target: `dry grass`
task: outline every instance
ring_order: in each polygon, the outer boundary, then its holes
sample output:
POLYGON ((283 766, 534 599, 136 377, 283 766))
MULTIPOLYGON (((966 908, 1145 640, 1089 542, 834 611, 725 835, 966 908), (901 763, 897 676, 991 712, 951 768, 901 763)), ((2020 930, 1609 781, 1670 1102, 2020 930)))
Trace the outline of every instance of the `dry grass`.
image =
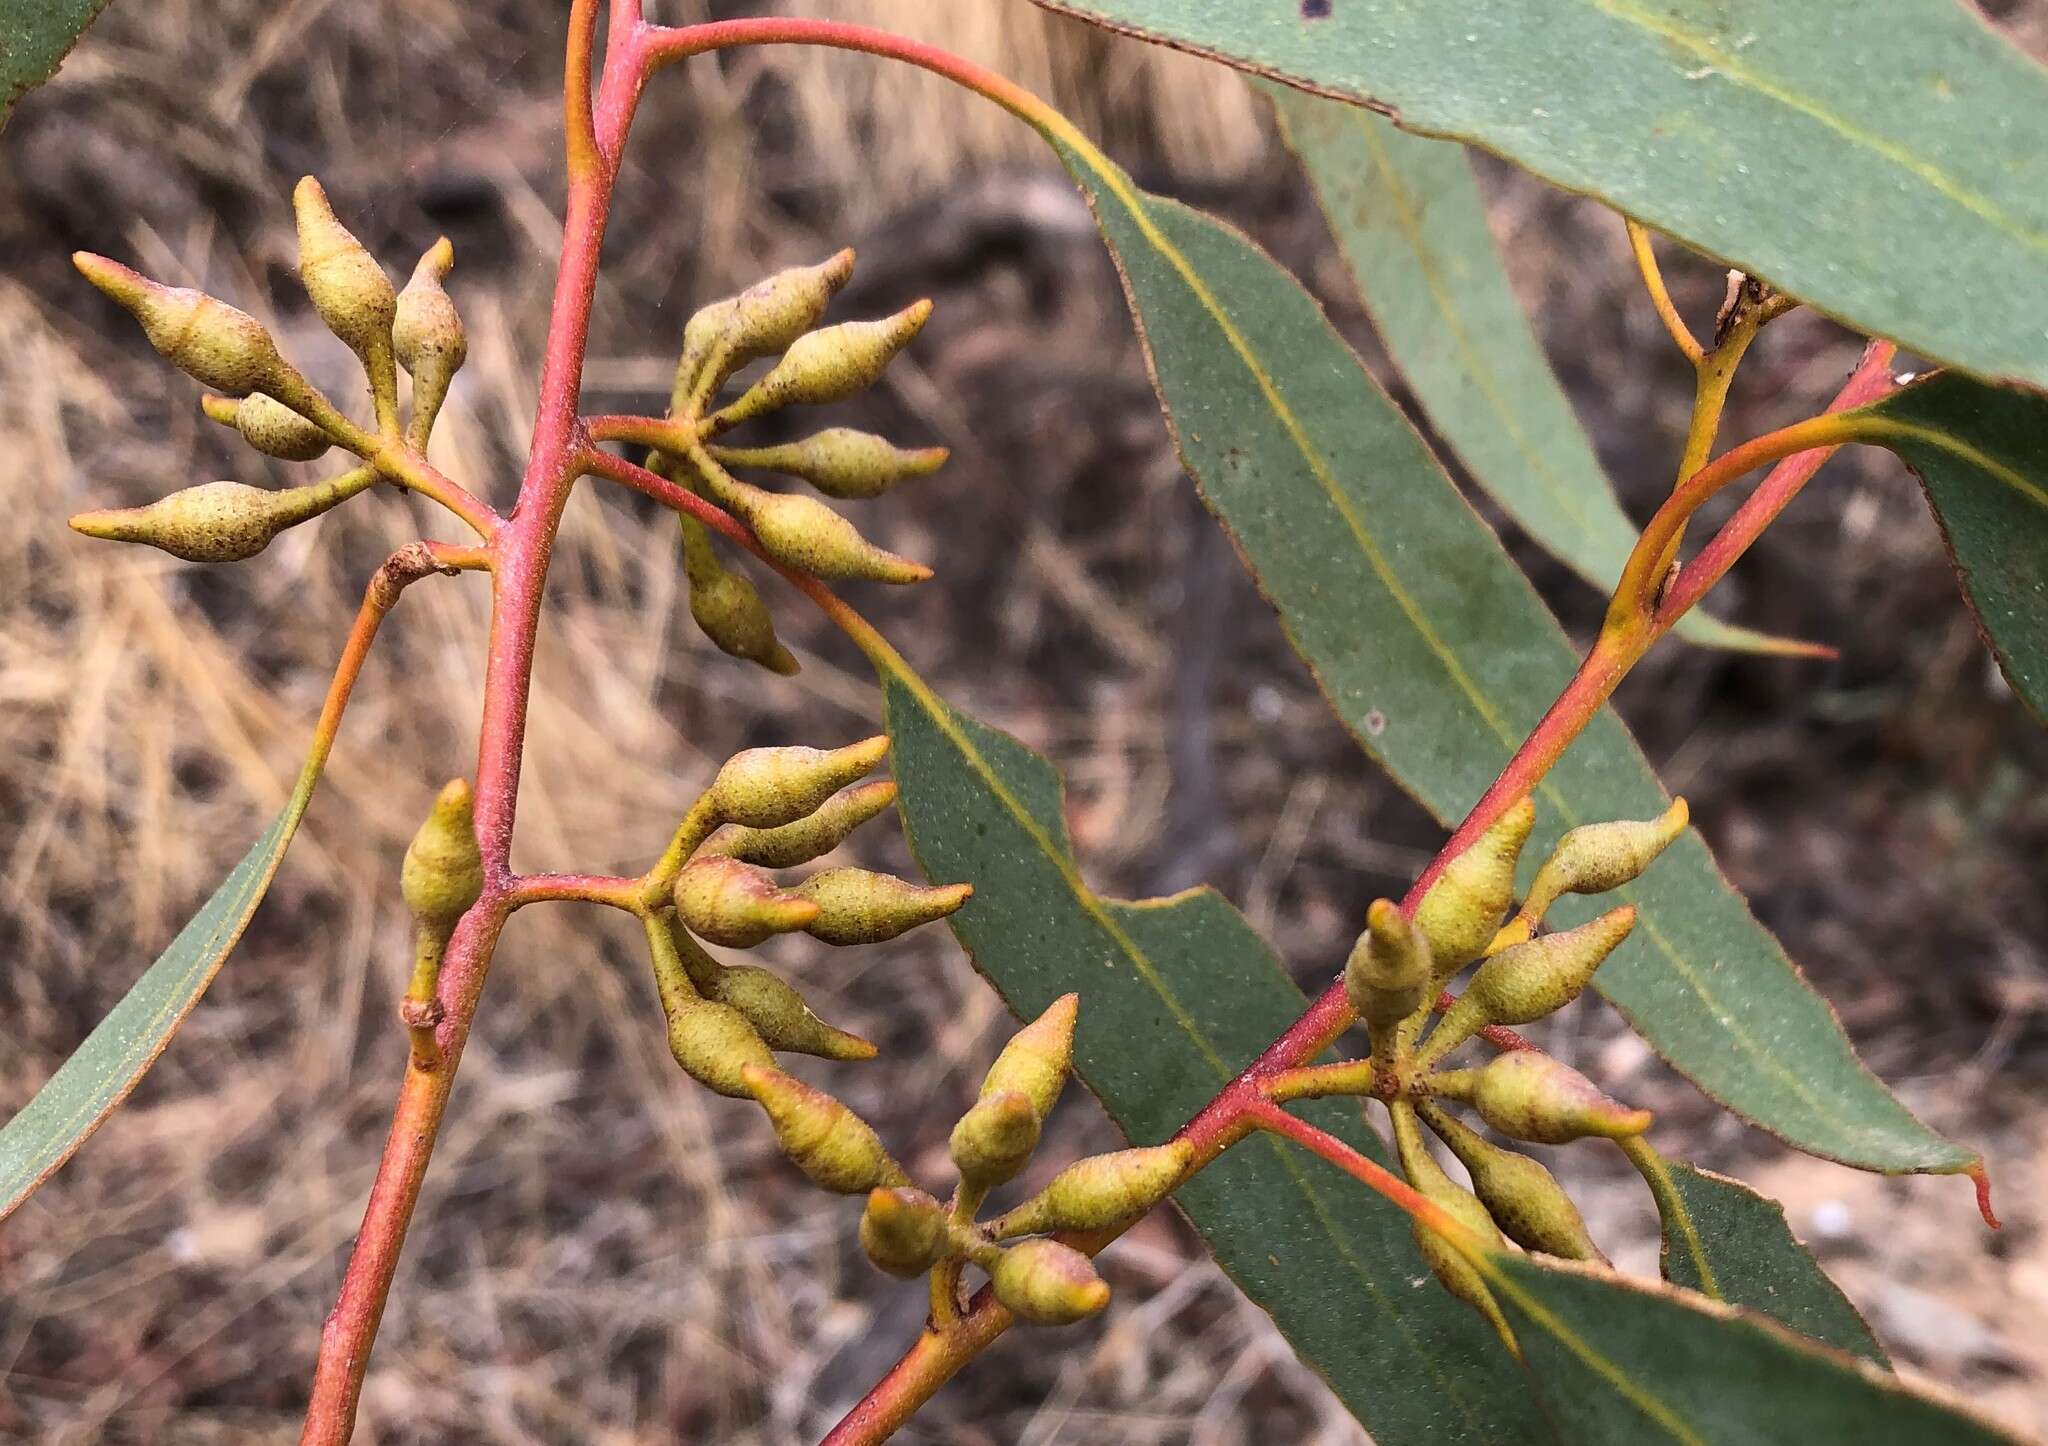
MULTIPOLYGON (((554 6, 124 1, 0 142, 0 441, 18 522, 0 534, 0 950, 0 1106, 27 1098, 278 807, 367 569, 433 520, 396 497, 366 497, 233 570, 199 570, 73 538, 58 518, 213 475, 268 481, 61 263, 88 243, 250 305, 337 392, 351 379, 289 283, 288 185, 311 169, 394 268, 446 229, 474 356, 436 441, 443 465, 504 495, 526 430, 557 196, 554 6)), ((1412 874, 1436 835, 1340 735, 1178 477, 1107 272, 1077 199, 1011 131, 944 89, 849 58, 756 54, 693 69, 649 104, 600 297, 592 402, 648 405, 664 390, 675 331, 691 305, 771 267, 850 240, 864 252, 849 315, 935 291, 941 312, 912 360, 857 420, 957 448, 947 475, 869 511, 879 541, 940 564, 940 580, 873 610, 946 694, 1053 754, 1070 773, 1074 830, 1094 879, 1130 893, 1215 877, 1307 977, 1325 974, 1367 900, 1412 874)), ((1666 1112, 1671 1142, 1714 1162, 1763 1157, 1803 1231, 1850 1216, 1825 1247, 1904 1353, 1987 1395, 2013 1419, 2046 1427, 2040 1167, 2048 750, 1990 678, 1909 485, 1875 466, 1841 471, 1744 570, 1734 612, 1844 645, 1831 669, 1672 653, 1623 702, 1757 905, 1831 992, 1878 1069, 2007 1167, 2010 1229, 1995 1269, 1951 1182, 1866 1183, 1757 1143, 1657 1072, 1604 1013, 1576 1011, 1555 1042, 1666 1112), (1885 1283, 1900 1280, 1983 1333, 1951 1360, 1894 1320, 1929 1314, 1885 1283)), ((795 1187, 750 1112, 686 1086, 668 1058, 635 942, 602 916, 560 908, 523 915, 504 948, 368 1385, 365 1440, 786 1442, 816 1436, 912 1335, 922 1302, 859 1262, 845 1205, 795 1187)), ((0 1438, 42 1441, 255 1442, 288 1434, 381 1138, 403 1044, 390 1015, 406 954, 395 861, 437 783, 468 766, 484 614, 481 585, 464 578, 414 588, 379 646, 315 809, 250 937, 141 1093, 0 1236, 0 1438)), ((875 687, 837 639, 779 600, 803 675, 769 680, 723 660, 688 625, 668 523, 595 488, 571 508, 537 674, 519 864, 637 869, 723 754, 765 740, 842 741, 873 726, 875 687)), ((937 1402, 905 1439, 956 1442, 1357 1442, 1359 1432, 1171 1220, 1158 1219, 1113 1250, 1108 1319, 1052 1340, 1018 1333, 937 1402)), ((1145 174, 1223 206, 1314 279, 1356 329, 1326 246, 1241 86, 1209 69, 1081 32, 1019 2, 812 4, 947 42, 1050 92, 1145 174)), ((1504 237, 1610 462, 1638 504, 1670 463, 1679 382, 1601 212, 1488 170, 1504 237)), ((884 1044, 877 1065, 821 1071, 931 1180, 943 1180, 944 1101, 966 1100, 1004 1022, 991 996, 938 933, 872 951, 776 950, 822 1012, 884 1044)), ((1827 394, 1846 362, 1842 337, 1804 321, 1773 335, 1733 425, 1747 430, 1827 394)), ((1644 1203, 1598 1161, 1575 1165, 1600 1230, 1640 1268, 1650 1240, 1644 1203)), ((1048 1160, 1113 1140, 1099 1111, 1070 1100, 1048 1160)), ((1592 615, 1584 590, 1527 556, 1569 621, 1592 615)), ((1678 274, 1687 305, 1709 307, 1717 282, 1700 266, 1678 274)), ((882 824, 856 856, 908 866, 882 824)))

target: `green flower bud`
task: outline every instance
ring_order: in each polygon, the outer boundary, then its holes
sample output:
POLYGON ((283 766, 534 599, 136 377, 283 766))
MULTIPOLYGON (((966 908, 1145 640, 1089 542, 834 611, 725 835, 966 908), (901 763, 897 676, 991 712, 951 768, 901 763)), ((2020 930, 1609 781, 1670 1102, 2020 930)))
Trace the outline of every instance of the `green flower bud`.
POLYGON ((1514 873, 1519 855, 1534 825, 1534 804, 1525 797, 1500 817, 1473 845, 1448 864, 1417 906, 1413 919, 1427 939, 1434 963, 1434 983, 1439 986, 1480 955, 1493 936, 1514 895, 1514 873))
POLYGON ((959 1119, 949 1138, 949 1150, 963 1180, 970 1189, 986 1190, 1013 1178, 1027 1163, 1038 1142, 1042 1119, 1028 1097, 1014 1090, 984 1095, 959 1119))
POLYGON ((796 659, 778 639, 770 613, 753 584, 742 575, 723 566, 716 556, 707 528, 696 519, 685 516, 680 519, 684 543, 684 564, 689 586, 689 605, 692 618, 707 637, 727 655, 756 663, 782 676, 794 675, 800 668, 796 659))
POLYGON ((805 333, 794 340, 776 366, 715 418, 716 430, 723 431, 751 419, 792 404, 825 404, 854 395, 879 379, 889 362, 920 332, 933 307, 923 299, 891 317, 876 321, 850 322, 805 333))
POLYGON ((870 1261, 881 1270, 901 1278, 914 1278, 930 1269, 947 1253, 946 1209, 928 1193, 911 1187, 877 1188, 870 1193, 859 1226, 859 1240, 870 1261))
POLYGON ((827 1024, 815 1015, 795 989, 767 970, 745 965, 726 967, 711 981, 707 996, 740 1012, 771 1049, 848 1062, 872 1059, 878 1051, 871 1042, 827 1024))
POLYGON ((1345 989, 1353 1008, 1368 1028, 1376 1053, 1391 1045, 1393 1029, 1421 1007, 1428 995, 1432 972, 1428 941, 1392 900, 1380 899, 1369 907, 1366 928, 1351 952, 1344 973, 1345 989))
POLYGON ((883 549, 864 538, 852 523, 815 499, 792 493, 773 493, 728 479, 718 489, 719 498, 741 516, 753 530, 763 549, 773 558, 791 568, 828 580, 861 580, 903 585, 924 581, 932 576, 931 568, 883 549))
POLYGON ((1643 1134, 1654 1120, 1651 1112, 1624 1106, 1603 1093, 1583 1075, 1551 1057, 1533 1049, 1511 1051, 1495 1058, 1478 1072, 1472 1094, 1472 1103, 1486 1122, 1510 1138, 1544 1144, 1559 1144, 1586 1137, 1621 1139, 1643 1134))
POLYGON ((319 182, 309 175, 298 182, 293 198, 299 245, 299 277, 313 305, 331 331, 375 371, 382 357, 388 365, 398 296, 380 265, 335 215, 319 182))
POLYGON ((1567 832, 1537 874, 1518 916, 1534 924, 1564 893, 1599 894, 1633 881, 1689 824, 1689 809, 1681 797, 1656 819, 1645 821, 1614 821, 1578 827, 1567 832))
POLYGON ((1631 933, 1637 912, 1632 906, 1623 906, 1571 930, 1548 935, 1503 950, 1483 961, 1467 989, 1438 1024, 1418 1056, 1423 1065, 1439 1059, 1488 1024, 1520 1025, 1542 1018, 1576 999, 1608 956, 1631 933))
POLYGON ((780 353, 817 323, 830 299, 852 275, 855 252, 846 248, 819 265, 783 270, 757 283, 740 295, 707 305, 694 314, 685 325, 671 409, 675 415, 686 415, 693 401, 713 392, 733 370, 755 359, 780 353))
POLYGON ((397 359, 413 380, 412 418, 408 428, 415 445, 424 445, 455 375, 467 358, 466 332, 457 309, 442 284, 453 263, 452 244, 443 236, 423 255, 406 285, 397 295, 391 334, 397 359))
POLYGON ((405 851, 401 872, 401 887, 406 903, 419 925, 445 935, 483 893, 485 865, 474 833, 473 796, 469 782, 458 778, 445 785, 405 851))
POLYGON ((1156 1205, 1183 1177, 1195 1151, 1185 1140, 1157 1146, 1134 1148, 1082 1159, 1060 1171, 1040 1193, 1006 1213, 996 1225, 999 1237, 1069 1230, 1107 1229, 1132 1222, 1156 1205))
POLYGON ((813 901, 781 888, 767 872, 735 859, 715 856, 694 859, 679 872, 672 895, 678 916, 692 933, 711 942, 736 948, 751 948, 773 935, 802 929, 816 917, 820 907, 813 901))
POLYGON ((912 928, 946 916, 960 908, 973 893, 973 886, 965 883, 935 887, 921 886, 891 875, 850 867, 822 871, 806 879, 793 891, 819 905, 818 914, 803 928, 814 937, 833 945, 872 944, 892 939, 912 928))
POLYGON ((366 468, 345 477, 307 486, 272 491, 230 481, 220 481, 183 489, 142 507, 90 511, 73 516, 68 523, 75 531, 100 539, 148 544, 192 562, 215 563, 245 560, 262 552, 277 535, 334 507, 375 481, 375 473, 366 468))
MULTIPOLYGON (((1490 1247, 1505 1249, 1500 1230, 1482 1202, 1471 1192, 1453 1182, 1430 1153, 1422 1137, 1413 1109, 1398 1101, 1391 1109, 1397 1152, 1403 1174, 1416 1191, 1479 1236, 1490 1247)), ((1478 1310, 1505 1339, 1511 1339, 1510 1328, 1480 1273, 1457 1247, 1429 1227, 1417 1221, 1413 1234, 1426 1264, 1449 1291, 1478 1310)))
POLYGON ((707 795, 723 819, 756 828, 775 828, 811 816, 839 789, 868 775, 881 761, 890 747, 886 734, 828 751, 800 746, 749 749, 733 756, 720 769, 707 795))
POLYGON ((898 787, 892 780, 872 780, 831 797, 811 815, 776 828, 751 828, 737 824, 722 824, 698 850, 698 855, 722 854, 768 868, 789 868, 812 861, 832 851, 853 831, 888 808, 897 797, 898 787))
POLYGON ((721 1095, 742 1099, 756 1096, 747 1078, 747 1071, 758 1068, 773 1071, 773 1057, 768 1047, 741 1012, 721 1002, 698 999, 678 1000, 667 1014, 668 1045, 679 1066, 692 1078, 721 1095))
POLYGON ((831 428, 794 443, 751 449, 712 447, 709 452, 722 463, 775 471, 802 479, 827 495, 844 500, 866 500, 879 496, 904 480, 926 476, 943 466, 950 454, 945 447, 905 450, 876 435, 848 428, 831 428))
POLYGON ((1527 1249, 1570 1259, 1601 1261, 1606 1259, 1591 1238, 1580 1212, 1554 1176, 1538 1161, 1491 1144, 1436 1105, 1423 1102, 1417 1112, 1467 1168, 1474 1191, 1505 1235, 1527 1249))
POLYGON ((1032 1325, 1067 1325, 1099 1313, 1107 1304, 1111 1292, 1085 1254, 1048 1238, 1026 1240, 1004 1250, 991 1269, 991 1285, 998 1301, 1018 1318, 1032 1325))
POLYGON ((749 1064, 740 1071, 745 1085, 767 1113, 782 1150, 816 1185, 838 1193, 865 1194, 879 1185, 902 1184, 902 1173, 888 1156, 874 1130, 841 1102, 771 1067, 749 1064))
POLYGON ((247 443, 263 454, 290 461, 311 461, 328 452, 332 441, 324 430, 265 393, 255 392, 240 400, 212 395, 202 398, 202 408, 209 419, 235 428, 247 443))
POLYGON ((165 287, 110 259, 80 251, 72 257, 77 268, 100 290, 135 316, 155 350, 203 384, 238 397, 258 390, 288 370, 267 330, 250 315, 193 289, 165 287))
POLYGON ((1071 992, 1055 1000, 1040 1017, 1014 1035, 999 1054, 984 1079, 978 1095, 984 1100, 1009 1091, 1024 1095, 1040 1119, 1049 1115, 1061 1092, 1071 1065, 1079 996, 1071 992))

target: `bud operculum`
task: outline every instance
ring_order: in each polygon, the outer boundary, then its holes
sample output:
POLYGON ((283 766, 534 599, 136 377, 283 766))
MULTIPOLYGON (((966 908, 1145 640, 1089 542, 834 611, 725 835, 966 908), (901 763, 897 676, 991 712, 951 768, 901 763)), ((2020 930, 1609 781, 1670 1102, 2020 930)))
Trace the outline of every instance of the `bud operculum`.
POLYGON ((756 828, 776 828, 811 816, 838 790, 868 775, 881 761, 890 747, 886 734, 829 751, 800 746, 749 749, 733 756, 721 768, 707 794, 722 819, 756 828))
POLYGON ((1510 1138, 1545 1144, 1559 1144, 1586 1137, 1625 1139, 1644 1133, 1654 1120, 1650 1111, 1630 1108, 1604 1094, 1586 1077, 1557 1060, 1536 1050, 1516 1050, 1498 1056, 1478 1072, 1471 1102, 1486 1122, 1510 1138))
POLYGON ((1685 800, 1679 797, 1656 819, 1643 821, 1621 820, 1582 826, 1566 832, 1538 872, 1517 916, 1532 925, 1540 920, 1552 904, 1565 893, 1596 894, 1615 889, 1636 879, 1688 827, 1689 811, 1685 800))
POLYGON ((408 440, 416 447, 424 447, 446 398, 453 377, 467 358, 466 332, 457 309, 442 284, 453 264, 453 245, 443 236, 422 256, 406 286, 397 294, 391 335, 397 359, 413 380, 412 414, 408 424, 408 440))
POLYGON ((672 897, 678 916, 691 932, 713 943, 739 948, 750 948, 775 935, 805 928, 820 913, 816 902, 784 889, 764 870, 722 855, 694 858, 679 872, 672 897))
POLYGON ((1433 974, 1427 939, 1391 900, 1381 899, 1369 906, 1366 929, 1355 945, 1345 967, 1344 980, 1348 1000, 1369 1031, 1376 1061, 1390 1058, 1397 1026, 1425 1004, 1433 974))
POLYGON ((742 1082, 768 1115, 782 1150, 816 1185, 840 1193, 866 1193, 878 1186, 904 1183, 902 1172, 887 1155, 874 1131, 850 1109, 831 1096, 811 1088, 773 1067, 750 1064, 741 1069, 742 1082))
POLYGON ((319 181, 307 175, 295 187, 293 201, 299 244, 299 275, 306 292, 328 328, 362 360, 382 408, 395 405, 392 333, 398 297, 378 262, 336 216, 319 181))
POLYGON ((1005 1248, 989 1269, 996 1299, 1021 1320, 1038 1325, 1068 1325, 1098 1313, 1107 1305, 1111 1292, 1085 1254, 1050 1239, 1036 1238, 1005 1248))
POLYGON ((300 487, 272 491, 230 481, 219 481, 186 488, 141 507, 87 511, 68 520, 73 530, 100 539, 148 544, 188 561, 210 563, 241 561, 261 553, 282 531, 324 513, 376 481, 374 470, 363 468, 336 479, 300 487))
POLYGON ((949 1138, 949 1150, 965 1186, 981 1193, 1014 1177, 1027 1163, 1039 1140, 1043 1119, 1027 1096, 1013 1089, 993 1093, 984 1093, 956 1124, 949 1138))
POLYGON ((1432 1032, 1418 1057, 1424 1065, 1439 1059, 1487 1025, 1520 1025, 1543 1017, 1576 1000, 1600 966, 1633 929, 1637 911, 1625 905, 1571 930, 1548 935, 1503 950, 1484 961, 1469 986, 1432 1032))
POLYGON ((704 987, 707 996, 740 1012, 772 1050, 803 1054, 845 1062, 869 1060, 878 1053, 871 1042, 825 1023, 811 1009, 796 990, 768 970, 748 965, 724 966, 704 987))
POLYGON ((888 941, 912 928, 949 915, 961 907, 974 891, 971 884, 926 887, 889 875, 849 867, 823 871, 807 878, 793 892, 816 903, 817 914, 803 926, 805 932, 827 943, 841 946, 888 941))
POLYGON ((879 1269, 902 1278, 913 1278, 931 1269, 947 1252, 948 1242, 944 1207, 930 1195, 916 1187, 875 1188, 870 1194, 859 1225, 859 1240, 867 1256, 879 1269))
POLYGON ((771 411, 793 404, 821 405, 849 397, 878 381, 890 361, 919 333, 931 313, 931 303, 925 299, 884 320, 843 323, 802 334, 791 342, 780 361, 742 396, 712 419, 714 431, 723 431, 771 411))
POLYGON ((885 810, 897 798, 897 785, 889 779, 869 781, 831 797, 809 816, 775 828, 753 828, 738 824, 723 824, 699 847, 698 854, 722 854, 767 868, 787 868, 813 861, 830 852, 861 825, 885 810))
POLYGON ((1009 1091, 1025 1096, 1041 1119, 1049 1115, 1063 1088, 1071 1064, 1078 1011, 1078 995, 1071 992, 1055 1000, 1038 1018, 1015 1034, 999 1054, 984 1079, 979 1091, 981 1099, 1009 1091))
POLYGON ((1124 1226, 1149 1211, 1182 1179, 1195 1153, 1192 1145, 1183 1140, 1162 1145, 1129 1149, 1083 1159, 1059 1172, 1040 1193, 1008 1212, 993 1228, 997 1237, 1071 1230, 1096 1230, 1124 1226))
POLYGON ((267 330, 250 315, 196 290, 163 286, 118 263, 85 251, 73 254, 74 264, 95 286, 135 316, 155 350, 203 384, 240 398, 290 373, 267 330))
POLYGON ((827 495, 842 500, 867 500, 881 495, 903 481, 928 475, 942 467, 950 455, 946 447, 904 449, 876 435, 847 428, 830 428, 797 442, 761 448, 709 448, 711 455, 721 463, 775 471, 803 480, 827 495))

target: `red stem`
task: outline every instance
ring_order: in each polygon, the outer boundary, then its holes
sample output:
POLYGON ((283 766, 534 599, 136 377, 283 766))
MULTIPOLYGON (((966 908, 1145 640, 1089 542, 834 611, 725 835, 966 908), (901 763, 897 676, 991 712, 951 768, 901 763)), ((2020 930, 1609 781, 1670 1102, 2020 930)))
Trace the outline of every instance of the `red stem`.
POLYGON ((438 989, 440 1061, 432 1068, 409 1063, 384 1153, 336 1305, 324 1327, 302 1442, 336 1446, 350 1437, 368 1359, 497 939, 513 902, 510 854, 542 593, 555 535, 584 450, 576 414, 598 263, 621 148, 645 77, 635 40, 641 28, 637 3, 615 3, 602 80, 593 106, 588 79, 598 0, 575 0, 570 14, 565 103, 569 175, 565 226, 533 433, 516 509, 492 541, 493 608, 475 781, 476 831, 485 866, 485 892, 458 926, 445 951, 438 989))

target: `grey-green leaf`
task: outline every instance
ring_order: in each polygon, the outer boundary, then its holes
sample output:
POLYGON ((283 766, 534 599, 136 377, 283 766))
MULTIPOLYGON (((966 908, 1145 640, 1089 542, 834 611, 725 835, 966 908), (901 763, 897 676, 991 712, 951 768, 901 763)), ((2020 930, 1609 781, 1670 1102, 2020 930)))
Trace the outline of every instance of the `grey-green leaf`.
MULTIPOLYGON (((1197 211, 1139 192, 1118 169, 1056 137, 1055 145, 1088 195, 1123 276, 1182 458, 1343 720, 1401 784, 1443 820, 1459 818, 1490 783, 1572 674, 1577 658, 1543 604, 1393 405, 1293 279, 1241 235, 1197 211)), ((1724 879, 1696 834, 1685 835, 1625 897, 1641 910, 1634 940, 1604 966, 1598 984, 1655 1048, 1717 1100, 1803 1150, 1886 1172, 1964 1170, 1976 1157, 1924 1127, 1862 1066, 1835 1018, 1724 879)), ((1538 790, 1541 824, 1531 863, 1562 829, 1593 820, 1654 817, 1667 799, 1620 720, 1603 711, 1538 790)))
POLYGON ((2015 305, 2013 289, 2048 261, 2048 75, 1955 0, 1888 0, 1880 19, 1855 0, 1483 0, 1421 5, 1407 0, 1038 0, 1052 8, 1206 54, 1305 88, 1390 112, 1408 129, 1478 144, 1567 189, 1592 195, 1705 253, 1745 268, 1855 327, 1984 375, 2048 386, 2048 335, 2039 306, 2015 305))
MULTIPOLYGON (((882 668, 887 720, 905 827, 921 868, 933 879, 974 882, 976 894, 949 922, 980 968, 1016 1012, 1029 1018, 1069 989, 1080 993, 1076 1069, 1132 1140, 1152 1144, 1171 1135, 1298 1015, 1307 1002, 1239 914, 1211 890, 1133 904, 1100 898, 1082 882, 1065 832, 1059 779, 1045 759, 938 701, 908 671, 882 668)), ((1261 1137, 1237 1145, 1175 1196, 1227 1270, 1384 1446, 1549 1439, 1532 1415, 1520 1375, 1479 1318, 1439 1289, 1414 1284, 1425 1277, 1406 1216, 1370 1192, 1261 1137)), ((1332 1100, 1304 1113, 1383 1161, 1386 1154, 1351 1109, 1332 1100)))
POLYGON ((1983 384, 1956 374, 1940 374, 1900 390, 1864 411, 1870 422, 1867 435, 1893 449, 1917 475, 1935 514, 1970 605, 2006 679, 2037 716, 2048 721, 2048 398, 1983 384))
POLYGON ((67 52, 109 0, 0 0, 0 129, 4 127, 16 103, 27 92, 50 78, 67 52))
MULTIPOLYGON (((1288 143, 1303 164, 1378 334, 1422 409, 1477 483, 1539 544, 1602 592, 1612 591, 1637 536, 1510 286, 1464 146, 1412 136, 1361 108, 1260 81, 1275 106, 1288 143)), ((1705 645, 1759 652, 1801 651, 1801 646, 1725 623, 1697 609, 1679 621, 1679 635, 1705 645)))
POLYGON ((298 793, 180 933, 36 1095, 0 1131, 0 1220, 13 1212, 40 1184, 59 1168, 127 1095, 161 1053, 237 942, 270 884, 310 797, 310 781, 303 780, 298 793))
POLYGON ((1673 1162, 1665 1169, 1684 1214, 1663 1214, 1662 1274, 1670 1283, 1768 1316, 1792 1330, 1881 1367, 1889 1362, 1860 1314, 1791 1231, 1782 1206, 1740 1181, 1673 1162))
POLYGON ((1484 1264, 1491 1289, 1513 1327, 1533 1384, 1562 1438, 1579 1446, 1637 1446, 1666 1441, 1696 1446, 1987 1446, 2017 1440, 1997 1427, 1874 1366, 1814 1344, 1757 1315, 1714 1304, 1688 1292, 1636 1283, 1607 1271, 1500 1254, 1484 1264))

